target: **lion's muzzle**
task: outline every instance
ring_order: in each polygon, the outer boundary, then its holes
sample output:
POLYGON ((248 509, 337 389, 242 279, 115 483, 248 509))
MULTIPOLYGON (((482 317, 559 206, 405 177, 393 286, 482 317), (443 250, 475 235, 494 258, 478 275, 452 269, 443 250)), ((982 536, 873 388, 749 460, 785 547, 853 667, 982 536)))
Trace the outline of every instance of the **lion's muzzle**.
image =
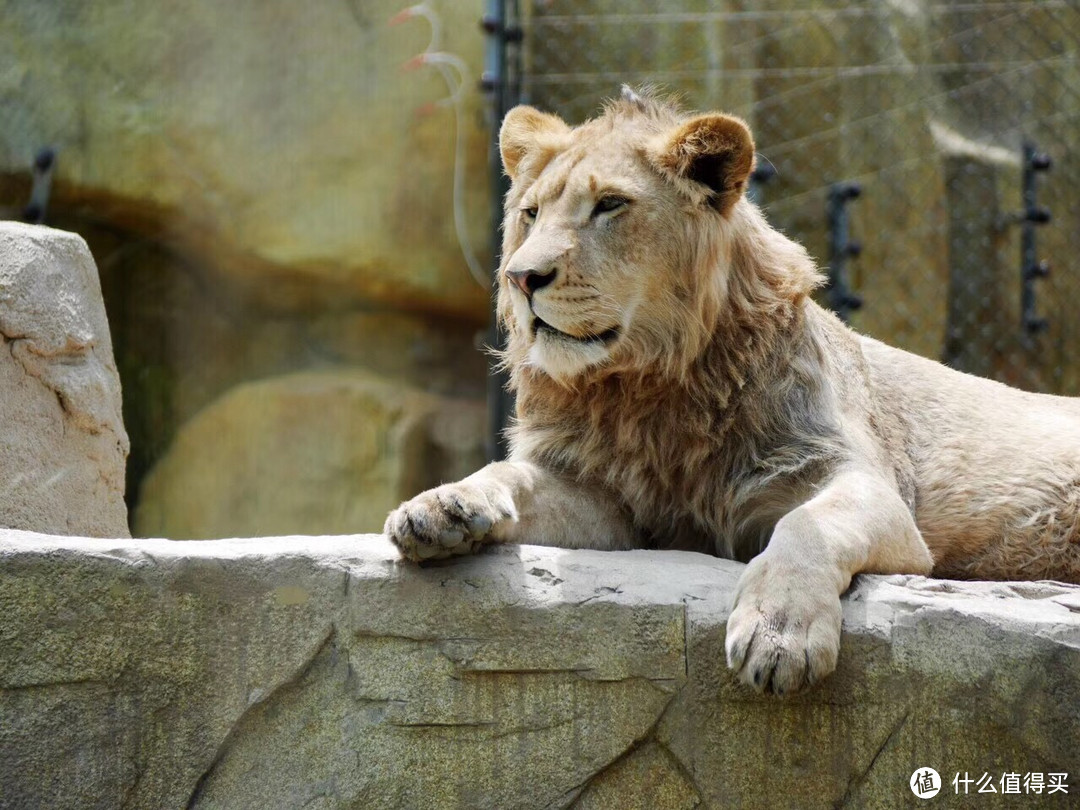
POLYGON ((555 280, 557 268, 550 266, 545 269, 528 268, 522 269, 507 269, 506 274, 507 278, 519 288, 529 299, 536 290, 549 284, 555 280))

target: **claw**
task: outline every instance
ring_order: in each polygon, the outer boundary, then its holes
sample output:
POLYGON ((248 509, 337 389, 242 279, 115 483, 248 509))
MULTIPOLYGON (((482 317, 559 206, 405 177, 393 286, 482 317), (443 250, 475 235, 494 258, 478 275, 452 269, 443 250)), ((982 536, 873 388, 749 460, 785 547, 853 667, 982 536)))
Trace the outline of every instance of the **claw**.
POLYGON ((437 556, 440 552, 440 548, 434 545, 423 543, 419 543, 414 546, 414 550, 418 558, 423 559, 429 559, 437 556))
POLYGON ((490 530, 492 526, 492 522, 491 518, 485 515, 479 514, 473 516, 468 522, 468 528, 471 534, 477 537, 481 537, 487 534, 490 530))
POLYGON ((413 515, 407 512, 406 511, 404 523, 408 533, 414 537, 414 538, 419 539, 421 535, 417 522, 414 522, 413 515))
POLYGON ((461 530, 451 529, 441 533, 439 537, 439 544, 448 548, 453 548, 460 544, 464 538, 464 534, 461 530))
POLYGON ((749 639, 744 643, 740 643, 737 637, 735 641, 727 650, 728 666, 733 670, 738 671, 742 668, 751 646, 757 634, 758 627, 755 625, 749 639))

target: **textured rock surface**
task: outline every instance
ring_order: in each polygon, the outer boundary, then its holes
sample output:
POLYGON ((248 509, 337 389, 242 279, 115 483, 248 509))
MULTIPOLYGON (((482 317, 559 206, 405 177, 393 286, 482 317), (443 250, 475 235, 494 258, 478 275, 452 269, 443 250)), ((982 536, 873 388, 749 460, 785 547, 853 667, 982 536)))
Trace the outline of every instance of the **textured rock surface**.
POLYGON ((331 534, 380 530, 387 513, 404 499, 444 481, 460 479, 484 464, 484 409, 480 404, 436 396, 356 369, 299 373, 237 386, 184 425, 170 449, 144 480, 135 514, 135 534, 180 539, 265 535, 283 531, 331 534))
MULTIPOLYGON (((142 482, 194 415, 246 382, 300 371, 354 365, 434 393, 483 400, 487 363, 473 341, 487 318, 489 293, 470 278, 456 231, 453 200, 457 119, 444 81, 434 67, 402 72, 402 65, 430 45, 431 29, 422 18, 391 27, 388 20, 416 0, 356 0, 310 5, 284 0, 244 3, 166 0, 144 5, 53 0, 38 3, 0 2, 0 218, 20 212, 30 195, 30 168, 37 150, 50 144, 59 150, 47 221, 84 236, 98 261, 124 390, 124 409, 132 446, 127 498, 134 511, 142 482)), ((462 211, 466 233, 485 267, 490 266, 488 140, 484 95, 477 88, 484 50, 479 5, 437 0, 428 4, 441 18, 439 49, 458 54, 467 65, 462 94, 462 211)), ((205 535, 357 530, 338 523, 230 519, 212 523, 198 504, 174 525, 185 534, 197 525, 205 535)), ((220 479, 247 480, 251 471, 218 457, 220 479)), ((381 495, 365 505, 371 515, 387 509, 381 495)), ((327 500, 321 513, 338 518, 339 504, 327 500)), ((199 469, 175 478, 190 482, 199 469)))
MULTIPOLYGON (((301 5, 284 0, 247 4, 168 0, 140 7, 137 15, 123 4, 89 5, 73 0, 44 3, 6 2, 0 35, 0 121, 0 178, 25 174, 36 150, 51 143, 61 149, 52 210, 87 213, 89 219, 174 244, 213 268, 218 284, 240 287, 266 304, 282 310, 301 310, 315 302, 337 306, 356 301, 484 318, 487 295, 468 278, 454 231, 451 200, 455 118, 450 107, 419 117, 416 109, 447 96, 446 85, 432 68, 403 74, 401 64, 426 48, 430 31, 422 21, 389 28, 387 21, 409 3, 390 0, 301 5)), ((485 247, 487 222, 486 133, 472 79, 479 77, 483 43, 476 26, 480 10, 471 3, 434 3, 443 19, 441 48, 462 54, 473 72, 466 82, 467 203, 475 242, 485 247)), ((22 192, 4 202, 23 205, 22 192)))
POLYGON ((5 531, 0 536, 0 806, 4 808, 514 808, 729 808, 896 807, 914 800, 906 783, 917 766, 952 771, 1074 771, 1080 743, 1080 589, 1054 584, 949 583, 914 577, 863 577, 846 599, 840 669, 825 685, 784 702, 762 698, 738 688, 723 667, 724 621, 740 565, 684 552, 608 553, 513 547, 426 570, 397 564, 392 548, 379 536, 202 542, 77 540, 5 531))
POLYGON ((0 525, 44 532, 111 537, 127 535, 127 514, 123 499, 128 439, 122 423, 120 387, 96 267, 84 241, 78 235, 36 226, 0 221, 0 525))
MULTIPOLYGON (((91 233, 87 240, 98 259, 118 366, 123 384, 125 425, 133 446, 128 466, 128 505, 135 511, 142 478, 172 445, 179 432, 197 413, 243 383, 308 370, 360 368, 379 375, 389 383, 418 387, 435 394, 480 401, 486 372, 485 356, 474 347, 475 327, 407 314, 362 309, 269 315, 254 304, 223 295, 221 288, 188 268, 173 254, 150 247, 118 247, 116 242, 91 233)), ((250 527, 233 533, 282 534, 292 529, 266 526, 257 531, 250 527)))

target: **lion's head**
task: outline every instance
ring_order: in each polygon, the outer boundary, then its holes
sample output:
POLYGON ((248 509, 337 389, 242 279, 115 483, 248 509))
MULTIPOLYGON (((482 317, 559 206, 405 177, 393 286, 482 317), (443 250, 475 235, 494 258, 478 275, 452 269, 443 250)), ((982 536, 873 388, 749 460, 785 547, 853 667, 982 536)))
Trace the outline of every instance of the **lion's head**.
POLYGON ((803 268, 779 285, 794 281, 804 295, 814 283, 814 272, 801 248, 770 229, 743 194, 754 163, 754 145, 748 126, 738 118, 717 113, 686 115, 670 102, 624 89, 622 98, 607 105, 602 115, 573 129, 557 117, 522 105, 506 115, 499 138, 504 167, 512 182, 505 204, 503 260, 499 275, 499 313, 508 331, 508 361, 511 368, 532 368, 564 383, 589 373, 647 367, 678 372, 713 335, 719 318, 738 300, 766 295, 761 283, 778 279, 748 278, 742 249, 738 234, 785 245, 783 264, 803 268))

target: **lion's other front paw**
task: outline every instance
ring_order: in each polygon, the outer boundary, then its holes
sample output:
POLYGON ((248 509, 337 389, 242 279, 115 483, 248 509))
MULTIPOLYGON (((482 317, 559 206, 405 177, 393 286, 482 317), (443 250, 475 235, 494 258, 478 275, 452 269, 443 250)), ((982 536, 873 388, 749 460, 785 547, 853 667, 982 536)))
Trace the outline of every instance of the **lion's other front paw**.
POLYGON ((784 696, 816 683, 835 669, 840 647, 841 607, 839 598, 827 581, 816 583, 794 572, 783 573, 770 569, 767 563, 755 559, 744 573, 737 592, 734 608, 727 623, 726 648, 728 666, 735 671, 741 681, 760 691, 784 696))
POLYGON ((388 516, 383 531, 397 547, 403 557, 415 561, 442 558, 473 553, 484 543, 492 541, 492 532, 503 522, 514 518, 513 504, 495 494, 488 494, 477 486, 462 482, 441 486, 423 493, 401 505, 388 516))

